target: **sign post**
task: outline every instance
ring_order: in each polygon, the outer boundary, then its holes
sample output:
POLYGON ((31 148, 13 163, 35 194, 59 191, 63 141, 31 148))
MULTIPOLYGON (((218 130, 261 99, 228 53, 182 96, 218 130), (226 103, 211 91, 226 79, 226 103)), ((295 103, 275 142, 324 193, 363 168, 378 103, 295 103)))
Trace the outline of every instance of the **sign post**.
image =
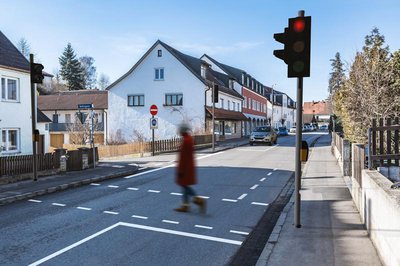
POLYGON ((155 154, 154 136, 154 129, 158 127, 158 122, 157 118, 153 117, 158 113, 158 108, 154 103, 150 108, 150 112, 152 116, 151 120, 150 121, 150 127, 152 131, 152 156, 156 155, 155 154))
MULTIPOLYGON (((91 123, 90 136, 91 146, 93 153, 93 168, 97 167, 96 166, 96 156, 94 140, 94 109, 93 111, 94 106, 91 102, 90 104, 78 104, 78 109, 90 109, 91 111, 91 123)), ((84 122, 85 124, 86 117, 84 113, 80 113, 80 114, 78 117, 83 125, 84 122)))

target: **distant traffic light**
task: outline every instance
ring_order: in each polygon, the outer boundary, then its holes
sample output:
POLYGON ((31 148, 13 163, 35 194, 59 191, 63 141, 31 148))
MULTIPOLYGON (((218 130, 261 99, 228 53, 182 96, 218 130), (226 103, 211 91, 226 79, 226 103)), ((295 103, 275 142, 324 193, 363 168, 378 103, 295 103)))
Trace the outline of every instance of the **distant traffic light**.
POLYGON ((219 95, 219 86, 216 84, 214 84, 213 91, 213 101, 214 103, 218 103, 219 95))
POLYGON ((288 28, 287 27, 283 33, 274 34, 274 39, 279 42, 284 44, 284 50, 275 50, 274 53, 275 56, 283 60, 288 66, 288 77, 310 77, 310 57, 311 35, 311 17, 309 16, 307 17, 302 17, 290 18, 288 28))
POLYGON ((44 76, 42 71, 44 68, 45 67, 41 64, 35 63, 31 63, 30 69, 31 81, 33 83, 37 83, 41 84, 43 82, 44 76))

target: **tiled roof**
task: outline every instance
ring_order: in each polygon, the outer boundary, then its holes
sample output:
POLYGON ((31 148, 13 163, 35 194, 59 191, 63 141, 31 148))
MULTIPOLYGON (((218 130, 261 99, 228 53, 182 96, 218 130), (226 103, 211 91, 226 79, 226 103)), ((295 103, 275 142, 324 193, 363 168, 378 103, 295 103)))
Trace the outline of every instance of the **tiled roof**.
POLYGON ((0 30, 0 66, 3 66, 11 68, 19 69, 27 71, 30 71, 30 63, 11 42, 0 30))
POLYGON ((315 101, 311 102, 304 102, 303 111, 304 114, 326 115, 328 115, 332 114, 332 107, 329 101, 321 101, 313 102, 315 101))
POLYGON ((60 92, 59 94, 43 95, 38 96, 38 108, 43 111, 48 110, 78 110, 78 104, 88 104, 92 103, 94 105, 94 109, 108 109, 108 100, 107 91, 93 90, 79 90, 75 91, 60 92))
MULTIPOLYGON (((239 120, 241 121, 248 120, 248 119, 243 113, 235 111, 231 111, 223 109, 217 108, 216 107, 214 111, 215 117, 215 119, 222 120, 239 120)), ((206 107, 206 109, 209 114, 209 116, 212 116, 212 107, 206 107)))

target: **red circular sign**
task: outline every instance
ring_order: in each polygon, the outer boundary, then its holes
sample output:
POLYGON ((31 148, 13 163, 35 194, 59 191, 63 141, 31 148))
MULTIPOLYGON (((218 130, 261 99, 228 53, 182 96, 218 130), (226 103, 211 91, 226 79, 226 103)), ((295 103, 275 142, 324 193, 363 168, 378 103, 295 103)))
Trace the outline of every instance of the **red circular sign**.
POLYGON ((157 114, 158 112, 158 107, 157 106, 153 104, 152 106, 151 104, 150 111, 151 115, 153 115, 153 116, 157 114))

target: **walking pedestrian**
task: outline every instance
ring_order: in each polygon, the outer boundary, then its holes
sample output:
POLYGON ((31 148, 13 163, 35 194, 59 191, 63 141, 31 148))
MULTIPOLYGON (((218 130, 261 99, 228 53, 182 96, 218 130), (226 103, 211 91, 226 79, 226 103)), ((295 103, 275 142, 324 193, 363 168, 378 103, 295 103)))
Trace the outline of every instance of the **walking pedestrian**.
POLYGON ((193 203, 199 206, 202 213, 206 213, 206 201, 202 198, 198 196, 194 190, 190 186, 197 183, 194 153, 194 142, 192 137, 190 134, 190 127, 184 123, 179 126, 179 134, 183 137, 182 144, 178 156, 178 163, 176 171, 176 183, 182 187, 183 196, 182 197, 183 202, 181 206, 175 209, 175 211, 182 212, 186 212, 190 211, 190 197, 193 196, 193 203))

